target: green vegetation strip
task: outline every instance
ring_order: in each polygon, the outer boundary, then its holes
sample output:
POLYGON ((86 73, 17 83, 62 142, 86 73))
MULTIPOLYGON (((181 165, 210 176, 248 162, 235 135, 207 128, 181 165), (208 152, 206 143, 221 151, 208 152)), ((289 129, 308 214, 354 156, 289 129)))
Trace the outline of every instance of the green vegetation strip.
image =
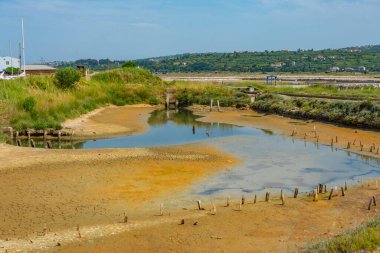
POLYGON ((373 221, 361 227, 338 236, 330 240, 319 243, 310 247, 306 252, 316 253, 329 252, 333 253, 340 252, 372 252, 376 250, 380 247, 380 218, 378 218, 373 221))

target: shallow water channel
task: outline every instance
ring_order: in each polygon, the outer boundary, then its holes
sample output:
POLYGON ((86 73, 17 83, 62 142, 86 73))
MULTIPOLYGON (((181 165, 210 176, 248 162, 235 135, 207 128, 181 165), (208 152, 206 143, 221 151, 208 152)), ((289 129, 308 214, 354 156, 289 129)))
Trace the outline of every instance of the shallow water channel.
MULTIPOLYGON (((360 180, 365 180, 371 177, 380 177, 380 160, 323 145, 294 139, 290 137, 275 135, 271 131, 249 127, 242 127, 226 124, 196 122, 199 117, 186 110, 182 110, 178 112, 158 110, 152 113, 148 121, 150 128, 147 132, 132 136, 105 139, 74 144, 66 143, 61 143, 61 147, 82 149, 148 147, 177 145, 198 142, 204 142, 239 158, 244 162, 232 169, 223 171, 205 179, 190 188, 189 193, 199 195, 211 195, 246 194, 281 189, 292 191, 295 187, 300 187, 301 191, 308 191, 319 183, 326 183, 330 186, 341 186, 346 181, 351 184, 360 180)), ((54 147, 58 147, 59 143, 53 143, 54 147)))

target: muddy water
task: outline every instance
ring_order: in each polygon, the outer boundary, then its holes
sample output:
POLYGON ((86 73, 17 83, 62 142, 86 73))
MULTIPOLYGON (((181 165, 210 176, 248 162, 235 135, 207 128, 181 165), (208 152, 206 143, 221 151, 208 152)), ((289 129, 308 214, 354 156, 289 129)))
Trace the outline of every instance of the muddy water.
MULTIPOLYGON (((77 148, 81 149, 147 147, 177 145, 197 142, 215 146, 220 149, 241 159, 244 163, 231 170, 221 172, 198 183, 189 190, 189 194, 220 196, 239 194, 251 194, 266 191, 292 190, 296 187, 300 187, 301 191, 308 191, 318 183, 326 183, 330 186, 341 186, 346 181, 351 184, 372 177, 379 177, 380 173, 379 160, 322 145, 296 140, 289 137, 275 135, 270 131, 248 127, 239 127, 227 124, 209 123, 196 122, 197 117, 189 111, 170 112, 162 111, 154 111, 148 121, 150 128, 147 132, 132 136, 84 142, 73 145, 69 143, 61 144, 62 148, 77 148)), ((58 147, 59 143, 53 143, 53 147, 58 147)))
POLYGON ((190 111, 171 112, 161 111, 154 111, 148 121, 150 128, 148 132, 133 136, 86 142, 81 145, 84 149, 99 148, 165 146, 183 144, 195 142, 206 143, 214 146, 241 159, 243 163, 236 168, 216 174, 191 187, 189 193, 197 195, 209 195, 218 196, 259 193, 265 191, 278 191, 282 189, 290 191, 297 187, 304 191, 308 191, 318 183, 326 183, 330 186, 341 186, 346 181, 350 184, 372 177, 378 177, 380 173, 379 160, 363 156, 326 146, 297 140, 287 137, 275 135, 270 131, 248 127, 238 127, 233 125, 213 123, 213 124, 197 122, 198 116, 193 115, 190 111))

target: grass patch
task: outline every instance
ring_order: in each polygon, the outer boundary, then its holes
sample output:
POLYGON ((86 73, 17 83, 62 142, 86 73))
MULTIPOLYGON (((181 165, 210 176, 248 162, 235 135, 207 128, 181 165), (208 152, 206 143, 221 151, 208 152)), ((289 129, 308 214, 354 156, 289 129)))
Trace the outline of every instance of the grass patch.
POLYGON ((344 253, 347 252, 372 252, 380 247, 380 218, 378 218, 361 227, 353 230, 341 235, 337 236, 330 240, 321 242, 317 244, 310 247, 306 252, 316 253, 329 252, 333 253, 340 252, 344 253))

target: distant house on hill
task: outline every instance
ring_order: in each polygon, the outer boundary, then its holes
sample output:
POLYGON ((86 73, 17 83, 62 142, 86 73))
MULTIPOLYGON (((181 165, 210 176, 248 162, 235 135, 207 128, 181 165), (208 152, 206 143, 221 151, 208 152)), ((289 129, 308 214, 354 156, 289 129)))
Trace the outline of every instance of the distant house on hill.
POLYGON ((25 66, 26 74, 29 75, 46 75, 53 74, 56 72, 56 68, 53 68, 53 67, 46 65, 35 64, 31 65, 27 65, 25 66))
POLYGON ((11 67, 16 68, 20 68, 20 59, 16 58, 6 57, 1 57, 0 55, 0 72, 4 71, 7 68, 11 67))
POLYGON ((277 68, 281 68, 287 65, 285 64, 287 63, 282 62, 278 62, 270 65, 272 66, 270 67, 277 68))
POLYGON ((340 68, 335 66, 335 67, 330 68, 331 73, 332 72, 336 72, 340 71, 340 68))

